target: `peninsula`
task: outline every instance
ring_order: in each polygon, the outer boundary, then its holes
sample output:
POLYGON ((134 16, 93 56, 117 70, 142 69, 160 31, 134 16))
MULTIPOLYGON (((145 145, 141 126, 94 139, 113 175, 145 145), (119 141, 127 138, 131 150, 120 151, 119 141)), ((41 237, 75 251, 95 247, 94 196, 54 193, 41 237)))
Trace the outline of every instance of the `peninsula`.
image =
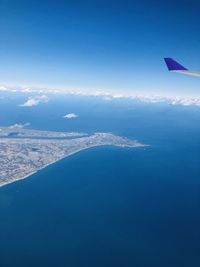
POLYGON ((2 127, 0 130, 0 187, 19 180, 24 179, 51 164, 80 151, 93 147, 100 146, 113 146, 134 148, 137 147, 143 147, 147 145, 142 144, 135 140, 131 140, 109 133, 97 133, 90 135, 80 133, 67 133, 29 130, 25 129, 13 129, 2 127))

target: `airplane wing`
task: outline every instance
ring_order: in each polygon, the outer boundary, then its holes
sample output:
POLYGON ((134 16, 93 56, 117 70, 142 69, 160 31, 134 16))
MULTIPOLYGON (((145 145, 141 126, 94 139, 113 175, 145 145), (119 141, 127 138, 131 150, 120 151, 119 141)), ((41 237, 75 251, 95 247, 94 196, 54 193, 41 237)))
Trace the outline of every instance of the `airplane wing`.
POLYGON ((169 58, 164 58, 164 59, 169 71, 172 72, 174 72, 187 75, 198 77, 200 77, 200 72, 192 71, 189 70, 174 60, 175 59, 169 58))

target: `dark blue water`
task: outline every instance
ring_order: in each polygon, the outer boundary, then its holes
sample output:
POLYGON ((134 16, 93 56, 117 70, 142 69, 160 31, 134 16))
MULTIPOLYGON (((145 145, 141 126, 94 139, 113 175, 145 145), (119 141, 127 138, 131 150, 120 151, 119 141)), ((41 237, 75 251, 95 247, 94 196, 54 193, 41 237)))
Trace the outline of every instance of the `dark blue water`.
MULTIPOLYGON (((7 186, 0 189, 0 267, 15 266, 62 266, 73 267, 85 266, 89 267, 98 266, 125 266, 129 267, 170 266, 200 266, 200 115, 200 109, 192 107, 174 107, 162 105, 147 105, 127 101, 105 102, 100 100, 76 98, 62 100, 56 99, 43 106, 24 111, 20 108, 12 106, 15 111, 14 115, 6 114, 0 123, 8 124, 31 122, 34 128, 48 130, 67 130, 92 132, 97 130, 108 131, 134 138, 152 145, 148 148, 126 149, 106 147, 96 148, 81 152, 52 165, 27 179, 7 186), (76 120, 68 121, 61 119, 62 113, 76 112, 81 116, 76 120), (38 109, 42 115, 37 117, 38 109)), ((8 108, 1 105, 0 112, 8 108)), ((7 99, 8 103, 12 104, 14 100, 7 99)))

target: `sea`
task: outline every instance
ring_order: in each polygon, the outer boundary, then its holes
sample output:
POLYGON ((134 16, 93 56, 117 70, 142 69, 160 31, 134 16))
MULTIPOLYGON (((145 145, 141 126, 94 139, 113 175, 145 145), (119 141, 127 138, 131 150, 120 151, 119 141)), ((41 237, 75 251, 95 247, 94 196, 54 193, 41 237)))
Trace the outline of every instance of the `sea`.
POLYGON ((91 134, 95 132, 111 132, 117 135, 128 137, 149 145, 148 147, 138 148, 97 147, 80 152, 53 164, 24 180, 16 182, 0 188, 0 267, 112 267, 189 267, 200 267, 200 107, 190 106, 171 105, 164 103, 144 103, 125 99, 107 100, 96 97, 89 97, 49 95, 49 103, 42 103, 36 107, 27 108, 19 106, 25 101, 28 95, 12 93, 2 93, 0 100, 0 126, 8 126, 18 123, 30 123, 29 128, 33 129, 55 131, 72 131, 85 132, 91 134), (77 114, 78 118, 69 120, 62 117, 69 112, 77 114))

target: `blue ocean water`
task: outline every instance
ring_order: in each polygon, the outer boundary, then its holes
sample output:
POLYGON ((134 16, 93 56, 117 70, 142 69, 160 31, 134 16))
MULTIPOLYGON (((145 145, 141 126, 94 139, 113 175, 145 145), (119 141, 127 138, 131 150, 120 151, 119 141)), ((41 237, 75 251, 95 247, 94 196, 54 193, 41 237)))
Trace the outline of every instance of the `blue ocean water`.
POLYGON ((0 188, 0 267, 15 266, 65 266, 70 267, 89 266, 125 266, 129 267, 170 266, 200 266, 200 151, 200 107, 189 107, 173 106, 162 104, 144 104, 126 100, 106 101, 97 98, 68 97, 62 98, 58 97, 50 99, 49 103, 30 109, 24 109, 18 106, 24 99, 20 95, 16 97, 5 96, 5 100, 0 100, 1 125, 31 122, 31 128, 45 130, 83 131, 91 133, 97 131, 111 131, 116 134, 129 137, 151 145, 147 148, 127 149, 112 147, 98 147, 78 153, 46 168, 25 180, 0 188), (62 115, 72 112, 76 113, 80 116, 75 120, 63 120, 62 115))

